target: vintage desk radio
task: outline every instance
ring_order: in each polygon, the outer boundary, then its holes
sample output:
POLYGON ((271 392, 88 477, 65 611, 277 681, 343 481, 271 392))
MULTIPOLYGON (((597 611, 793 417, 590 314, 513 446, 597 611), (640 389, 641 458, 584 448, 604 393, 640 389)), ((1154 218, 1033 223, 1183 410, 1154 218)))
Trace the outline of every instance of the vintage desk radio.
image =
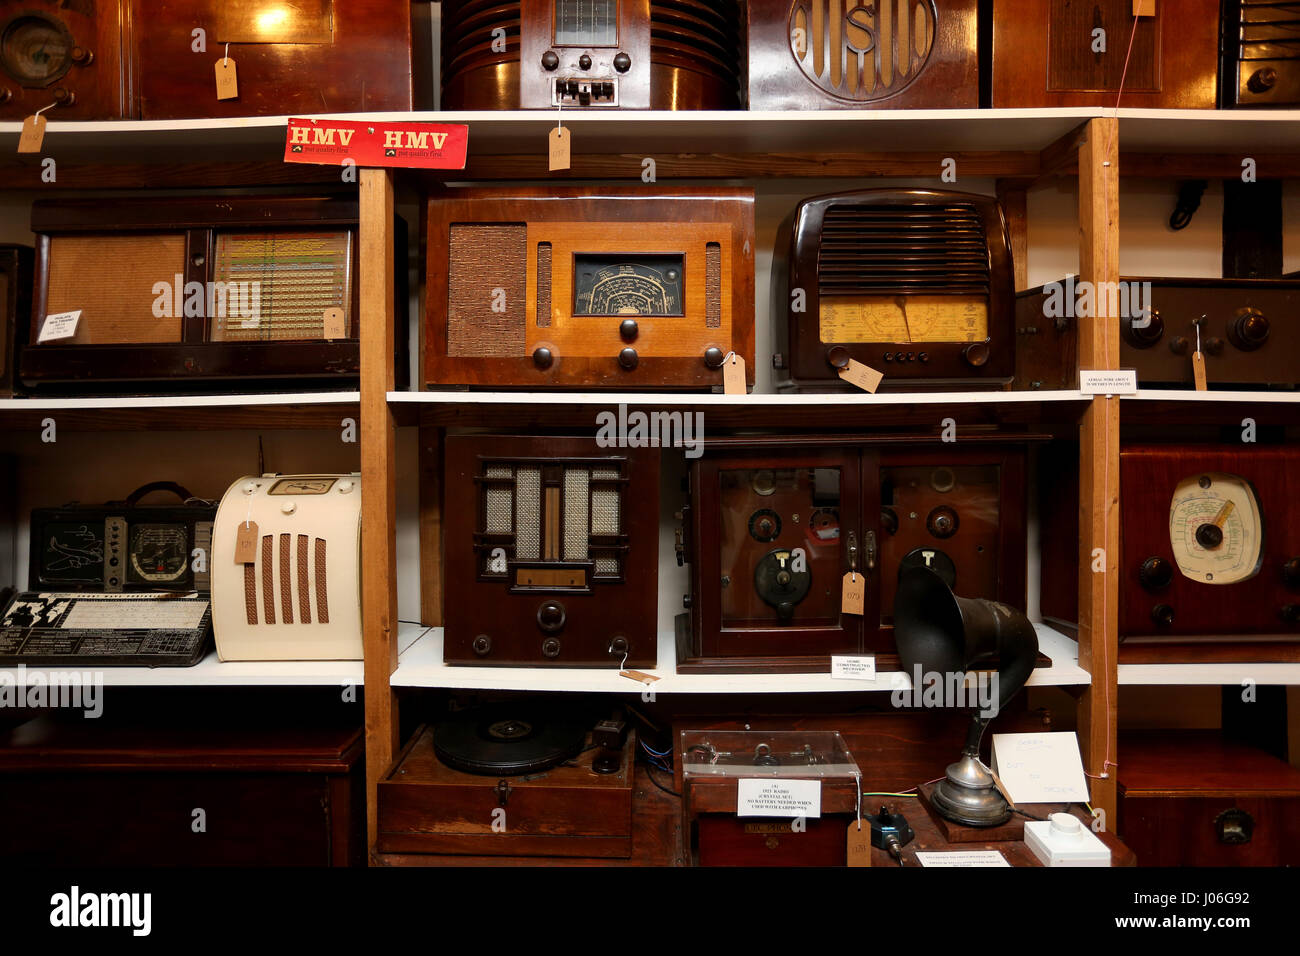
POLYGON ((1069 0, 993 0, 991 105, 997 108, 1094 106, 1148 108, 1215 108, 1220 27, 1220 0, 1153 0, 1145 5, 1153 12, 1135 16, 1135 0, 1096 0, 1085 4, 1069 0))
POLYGON ((1224 0, 1220 105, 1224 107, 1295 107, 1300 101, 1300 11, 1295 4, 1270 0, 1224 0))
POLYGON ((360 607, 360 483, 358 474, 246 476, 237 480, 223 497, 214 522, 212 554, 212 587, 216 644, 221 660, 358 660, 362 658, 360 607))
POLYGON ((36 283, 28 344, 19 361, 23 385, 46 390, 120 389, 134 383, 211 388, 233 382, 345 387, 359 376, 357 250, 358 211, 355 199, 314 197, 208 197, 179 199, 40 201, 33 206, 32 225, 38 236, 36 283))
POLYGON ((742 7, 739 0, 515 0, 444 0, 442 16, 442 108, 449 110, 502 109, 725 109, 738 107, 742 78, 742 7))
POLYGON ((850 388, 837 375, 853 359, 885 374, 880 388, 1003 387, 1014 373, 1014 282, 1009 235, 1000 205, 990 197, 942 191, 911 189, 880 189, 816 197, 802 201, 779 230, 772 272, 773 309, 780 362, 796 384, 809 388, 850 388))
POLYGON ((930 108, 976 108, 979 104, 977 0, 884 0, 871 4, 840 3, 835 0, 748 0, 748 103, 750 110, 930 108))
POLYGON ((33 251, 30 247, 4 244, 0 246, 0 397, 11 397, 14 393, 17 342, 26 340, 30 318, 33 265, 33 251))
POLYGON ((931 567, 958 593, 1025 606, 1024 448, 974 439, 955 448, 919 439, 866 442, 860 439, 801 436, 794 438, 717 438, 709 440, 702 458, 692 465, 683 549, 691 564, 691 632, 680 637, 678 670, 709 672, 828 672, 833 654, 874 654, 878 670, 897 669, 898 658, 893 639, 894 602, 900 571, 919 564, 931 567), (847 574, 865 579, 862 614, 844 611, 842 580, 847 574))
POLYGON ((456 664, 655 667, 657 655, 657 611, 659 448, 602 448, 591 438, 486 435, 449 437, 446 441, 445 478, 443 489, 445 661, 456 664))
POLYGON ((151 119, 411 110, 412 100, 410 3, 399 0, 311 0, 289 4, 250 0, 0 0, 0 119, 19 119, 51 105, 50 120, 151 119), (234 62, 238 96, 218 100, 215 69, 226 56, 234 62))
POLYGON ((591 189, 566 187, 541 189, 449 189, 429 200, 424 366, 425 385, 703 389, 723 384, 723 360, 733 351, 746 361, 747 381, 753 382, 754 326, 753 191, 733 188, 591 189))

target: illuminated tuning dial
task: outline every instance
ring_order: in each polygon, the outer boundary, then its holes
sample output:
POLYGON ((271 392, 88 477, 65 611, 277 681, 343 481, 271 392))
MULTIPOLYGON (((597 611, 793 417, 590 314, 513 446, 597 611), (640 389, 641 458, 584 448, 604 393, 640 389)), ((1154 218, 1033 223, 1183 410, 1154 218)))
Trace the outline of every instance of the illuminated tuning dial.
POLYGON ((1261 513, 1254 489, 1246 479, 1230 474, 1212 473, 1187 477, 1177 485, 1170 505, 1169 520, 1170 543, 1179 572, 1191 580, 1218 585, 1234 583, 1252 578, 1261 567, 1263 538, 1261 513))

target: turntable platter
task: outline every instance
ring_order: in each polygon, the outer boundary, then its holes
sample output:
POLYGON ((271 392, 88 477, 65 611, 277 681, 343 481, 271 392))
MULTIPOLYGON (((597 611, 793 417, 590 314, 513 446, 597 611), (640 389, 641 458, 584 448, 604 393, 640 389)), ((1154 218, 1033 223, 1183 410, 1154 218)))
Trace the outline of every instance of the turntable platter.
POLYGON ((514 709, 470 710, 450 717, 436 725, 433 736, 434 750, 439 760, 451 768, 471 774, 509 776, 539 772, 555 766, 578 755, 583 748, 589 726, 571 715, 534 713, 525 708, 514 709))

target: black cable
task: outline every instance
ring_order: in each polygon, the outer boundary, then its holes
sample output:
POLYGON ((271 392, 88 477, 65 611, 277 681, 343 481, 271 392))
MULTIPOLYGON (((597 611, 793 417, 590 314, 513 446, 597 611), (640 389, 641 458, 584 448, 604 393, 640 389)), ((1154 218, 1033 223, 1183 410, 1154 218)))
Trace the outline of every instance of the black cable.
POLYGON ((647 769, 647 776, 656 787, 662 791, 676 798, 680 798, 681 794, 674 791, 662 785, 656 780, 652 771, 654 769, 652 764, 643 760, 642 763, 647 769))

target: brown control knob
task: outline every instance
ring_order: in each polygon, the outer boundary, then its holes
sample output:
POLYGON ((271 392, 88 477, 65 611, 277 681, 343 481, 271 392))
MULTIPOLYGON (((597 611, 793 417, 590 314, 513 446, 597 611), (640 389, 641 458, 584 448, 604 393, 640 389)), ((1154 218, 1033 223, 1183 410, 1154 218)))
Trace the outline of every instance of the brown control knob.
POLYGON ((548 50, 541 56, 541 62, 544 69, 549 72, 556 70, 559 65, 559 56, 552 50, 548 50))
POLYGON ((706 349, 704 355, 704 362, 706 366, 711 369, 716 369, 721 367, 725 358, 723 350, 715 346, 706 349))
POLYGON ((1174 609, 1170 606, 1166 604, 1158 604, 1153 607, 1151 613, 1152 620, 1159 626, 1167 627, 1172 625, 1174 618, 1174 609))
POLYGON ((623 636, 616 636, 610 641, 609 650, 610 655, 621 658, 625 655, 630 653, 630 645, 627 639, 623 636))
POLYGON ((941 506, 933 509, 927 517, 927 528, 934 537, 944 539, 951 537, 956 533, 959 525, 959 519, 956 511, 949 506, 941 506))
POLYGON ((635 341, 639 332, 639 327, 637 322, 632 319, 626 319, 620 323, 619 332, 622 340, 629 343, 635 341))
POLYGON ((1269 67, 1265 67, 1253 72, 1247 82, 1247 86, 1250 91, 1257 94, 1261 94, 1273 89, 1277 82, 1278 76, 1276 69, 1269 67))
POLYGON ((60 86, 53 91, 53 96, 56 104, 60 106, 70 106, 75 105, 76 100, 76 96, 74 92, 60 86))
POLYGON ((585 71, 591 69, 592 65, 592 58, 587 54, 583 54, 579 57, 578 64, 581 69, 585 71))
POLYGON ((1237 311, 1228 328, 1228 340, 1237 348, 1243 351, 1254 351, 1263 346, 1269 337, 1270 325, 1268 318, 1256 309, 1244 308, 1237 311))
POLYGON ((533 359, 536 367, 540 369, 548 369, 553 365, 554 359, 553 354, 549 348, 539 347, 533 352, 533 359))
POLYGON ((558 601, 551 600, 542 603, 537 611, 536 618, 539 628, 548 633, 555 633, 563 629, 566 619, 565 607, 558 601))
POLYGON ((1143 349, 1150 348, 1159 342, 1162 337, 1164 329, 1164 323, 1156 309, 1144 310, 1138 317, 1124 316, 1121 321, 1122 334, 1128 343, 1136 348, 1143 349))
POLYGON ((984 366, 988 362, 990 355, 990 350, 988 344, 980 342, 968 345, 963 351, 962 355, 965 361, 971 366, 976 368, 984 366))
POLYGON ((1152 556, 1143 561, 1138 571, 1140 584, 1147 590, 1160 590, 1169 586, 1172 581, 1173 573, 1173 565, 1167 560, 1158 556, 1152 556))
POLYGON ((4 103, 11 99, 13 94, 11 90, 4 87, 0 87, 0 103, 4 103))
POLYGON ((1195 533, 1195 539, 1200 546, 1208 550, 1217 549, 1223 542, 1223 531, 1219 526, 1211 523, 1206 523, 1199 526, 1195 533))
POLYGON ((93 51, 78 45, 72 47, 70 54, 70 58, 73 63, 82 66, 87 66, 91 64, 94 59, 93 51))
POLYGON ((625 348, 618 354, 618 361, 620 366, 626 370, 633 370, 638 367, 639 359, 637 351, 632 348, 625 348))
POLYGON ((827 360, 830 365, 837 369, 844 369, 848 367, 850 359, 850 355, 848 349, 842 346, 834 346, 827 350, 827 360))
POLYGON ((618 52, 613 59, 613 65, 616 71, 620 73, 626 73, 630 70, 631 64, 631 59, 629 55, 624 52, 618 52))
POLYGON ((556 659, 560 654, 561 648, 561 644, 559 640, 555 638, 547 638, 542 642, 541 651, 543 656, 549 659, 556 659))

